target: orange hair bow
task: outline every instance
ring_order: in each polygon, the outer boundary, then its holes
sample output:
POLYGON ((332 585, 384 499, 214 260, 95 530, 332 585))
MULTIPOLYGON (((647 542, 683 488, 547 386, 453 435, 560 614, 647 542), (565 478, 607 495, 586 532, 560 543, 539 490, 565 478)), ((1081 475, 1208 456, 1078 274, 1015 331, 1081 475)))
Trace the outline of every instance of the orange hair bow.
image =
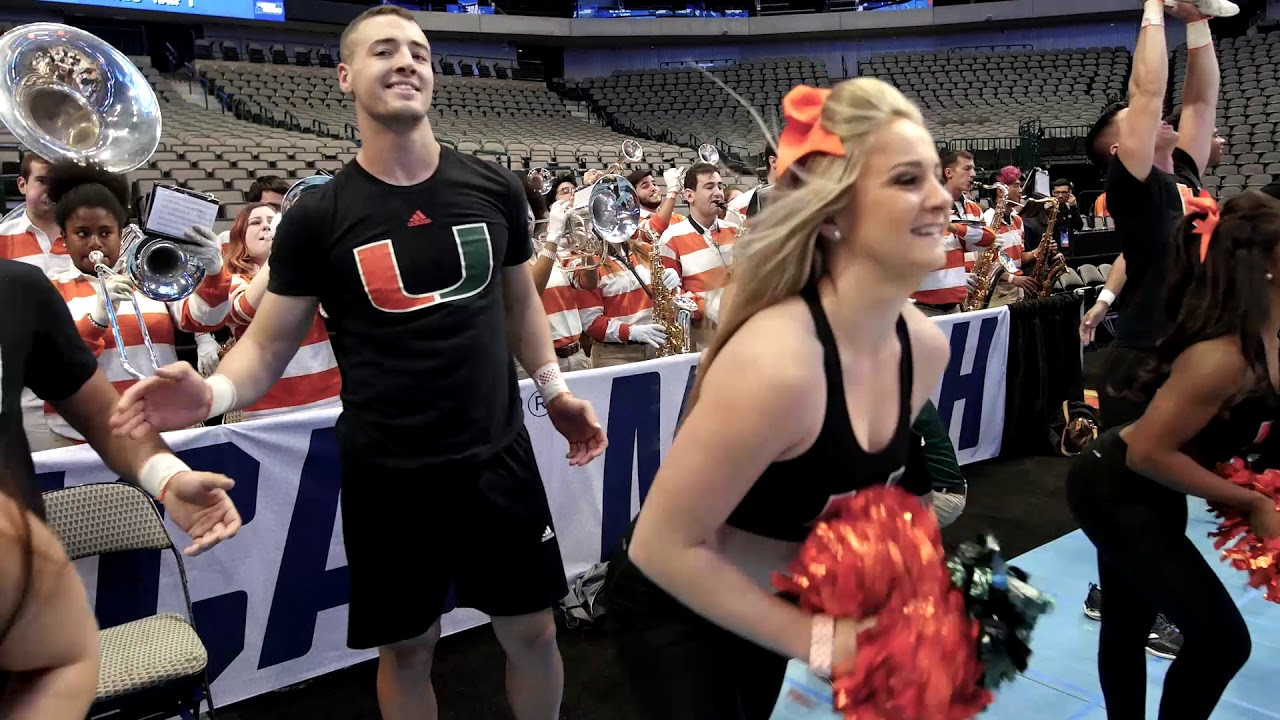
POLYGON ((1201 262, 1205 261, 1213 236, 1220 219, 1220 209, 1217 203, 1205 189, 1201 189, 1199 195, 1187 197, 1185 201, 1186 209, 1189 215, 1202 214, 1206 217, 1193 221, 1193 232, 1200 236, 1200 256, 1201 262))
POLYGON ((786 94, 782 102, 785 125, 779 138, 776 168, 777 174, 780 178, 791 165, 812 153, 820 153, 844 157, 845 149, 839 137, 825 128, 821 122, 821 109, 832 90, 799 85, 786 94))

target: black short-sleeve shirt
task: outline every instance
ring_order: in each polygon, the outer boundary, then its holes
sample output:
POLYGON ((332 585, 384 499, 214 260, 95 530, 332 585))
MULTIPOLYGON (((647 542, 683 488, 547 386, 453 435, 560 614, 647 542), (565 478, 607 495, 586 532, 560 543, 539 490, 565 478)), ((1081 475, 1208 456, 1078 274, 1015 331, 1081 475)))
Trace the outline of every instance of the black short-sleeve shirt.
POLYGON ((1115 345, 1123 347, 1154 348, 1166 329, 1165 296, 1174 231, 1185 214, 1183 193, 1197 194, 1201 187, 1199 170, 1191 156, 1179 148, 1173 151, 1173 174, 1154 168, 1144 182, 1135 178, 1116 157, 1111 160, 1106 179, 1107 207, 1114 220, 1125 258, 1127 275, 1117 324, 1115 345))
POLYGON ((509 443, 522 422, 518 387, 507 339, 501 270, 505 267, 522 266, 532 254, 526 195, 510 171, 443 145, 439 165, 432 177, 415 186, 395 186, 379 181, 353 160, 329 182, 307 194, 282 219, 274 238, 269 289, 277 295, 317 297, 324 308, 342 378, 343 413, 337 428, 342 448, 366 458, 399 465, 486 457, 509 443))
POLYGON ((97 361, 80 337, 64 301, 40 269, 32 265, 5 259, 0 259, 0 327, 0 462, 3 470, 19 491, 28 508, 43 519, 43 507, 23 423, 21 397, 23 387, 29 388, 44 401, 57 402, 74 395, 97 370, 97 361))

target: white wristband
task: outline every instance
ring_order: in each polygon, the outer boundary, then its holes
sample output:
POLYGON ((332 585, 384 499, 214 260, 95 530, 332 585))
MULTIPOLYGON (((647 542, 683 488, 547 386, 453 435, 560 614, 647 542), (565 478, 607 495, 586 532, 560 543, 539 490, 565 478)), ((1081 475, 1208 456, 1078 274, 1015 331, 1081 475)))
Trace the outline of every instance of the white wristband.
POLYGON ((1162 26, 1164 23, 1165 6, 1163 0, 1145 0, 1142 27, 1150 25, 1155 26, 1162 26))
POLYGON ((810 668, 818 675, 829 678, 832 674, 834 641, 834 619, 830 616, 820 614, 813 616, 811 623, 811 638, 809 662, 810 668))
POLYGON ((144 464, 139 472, 138 477, 139 484, 144 490, 157 499, 162 500, 168 483, 173 476, 181 472, 189 471, 190 467, 174 455, 165 451, 151 456, 144 464))
POLYGON ((551 361, 530 375, 542 398, 544 405, 560 394, 569 392, 567 384, 563 378, 557 362, 551 361))
POLYGON ((1117 295, 1105 287, 1099 291, 1097 298, 1097 302, 1106 304, 1109 307, 1113 305, 1117 295))
POLYGON ((1208 20, 1202 20, 1187 24, 1186 32, 1188 48, 1192 50, 1209 46, 1212 44, 1212 36, 1209 28, 1209 24, 1208 20))
POLYGON ((230 379, 221 374, 215 374, 204 380, 212 392, 212 401, 206 419, 221 415, 235 407, 237 396, 236 388, 230 379))

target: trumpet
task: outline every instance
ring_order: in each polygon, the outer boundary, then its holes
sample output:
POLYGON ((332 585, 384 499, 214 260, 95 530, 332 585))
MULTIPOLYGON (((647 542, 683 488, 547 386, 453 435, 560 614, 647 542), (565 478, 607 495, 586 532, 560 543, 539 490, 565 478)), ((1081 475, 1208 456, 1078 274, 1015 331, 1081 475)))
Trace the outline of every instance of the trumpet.
POLYGON ((720 158, 717 148, 711 144, 707 143, 699 146, 698 151, 699 161, 714 165, 718 165, 720 158))
POLYGON ((643 160, 643 149, 641 145, 638 141, 629 139, 622 143, 619 160, 610 166, 604 173, 605 176, 616 175, 620 174, 626 164, 632 164, 637 163, 643 160))

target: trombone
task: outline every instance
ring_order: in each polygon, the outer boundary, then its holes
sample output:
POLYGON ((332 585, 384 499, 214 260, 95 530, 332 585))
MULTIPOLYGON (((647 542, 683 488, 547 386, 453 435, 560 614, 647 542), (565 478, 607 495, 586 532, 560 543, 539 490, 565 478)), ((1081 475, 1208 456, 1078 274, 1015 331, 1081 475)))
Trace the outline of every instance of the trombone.
POLYGON ((643 160, 643 149, 641 145, 638 141, 629 139, 622 143, 619 160, 610 166, 604 173, 604 176, 619 175, 626 164, 632 164, 637 163, 643 160))
MULTIPOLYGON (((114 268, 104 265, 104 254, 96 249, 89 254, 89 261, 94 263, 94 268, 105 302, 110 326, 116 345, 120 352, 120 361, 123 368, 128 374, 140 380, 147 376, 132 366, 125 351, 126 345, 122 337, 114 303, 111 298, 106 281, 108 277, 124 275, 119 270, 126 261, 125 248, 133 246, 144 236, 137 226, 131 224, 122 231, 120 255, 114 268)), ((141 309, 136 298, 131 298, 131 303, 153 368, 158 368, 161 364, 158 359, 141 309)), ((159 253, 156 261, 167 264, 176 263, 178 259, 169 247, 157 247, 153 245, 147 256, 159 253)))

